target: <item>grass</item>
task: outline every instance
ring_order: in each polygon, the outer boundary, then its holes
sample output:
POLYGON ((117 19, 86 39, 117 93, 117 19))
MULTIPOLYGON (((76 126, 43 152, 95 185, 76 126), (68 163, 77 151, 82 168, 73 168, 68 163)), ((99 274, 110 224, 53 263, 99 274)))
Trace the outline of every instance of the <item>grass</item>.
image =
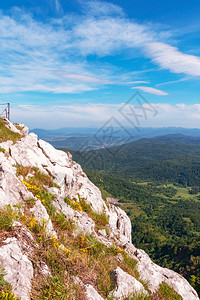
POLYGON ((12 225, 13 215, 12 210, 10 206, 6 206, 6 207, 0 210, 0 231, 6 230, 7 231, 11 230, 12 229, 12 225))
POLYGON ((17 123, 13 123, 13 124, 20 132, 24 127, 25 126, 21 126, 17 123))
MULTIPOLYGON (((186 188, 177 186, 173 184, 167 184, 166 187, 171 187, 176 189, 177 191, 176 195, 171 197, 170 198, 170 199, 175 200, 179 199, 177 198, 182 198, 184 200, 192 199, 196 199, 200 194, 196 194, 196 195, 189 194, 189 187, 186 188)), ((163 196, 164 198, 166 197, 164 196, 163 196)), ((159 185, 158 187, 160 187, 159 185)))
POLYGON ((0 300, 18 300, 20 299, 16 297, 12 294, 14 293, 8 292, 2 292, 0 295, 0 300))
POLYGON ((50 217, 54 215, 56 211, 56 209, 54 205, 52 204, 52 200, 54 197, 54 195, 50 193, 49 193, 44 190, 45 191, 40 192, 39 195, 38 195, 41 200, 41 201, 45 207, 50 217))
MULTIPOLYGON (((26 215, 20 215, 19 209, 19 215, 14 217, 25 225, 28 229, 32 231, 34 238, 40 246, 35 249, 33 262, 36 266, 42 259, 48 266, 51 272, 51 276, 45 277, 35 269, 36 275, 33 281, 31 298, 37 300, 41 299, 60 300, 65 299, 74 300, 78 299, 85 300, 85 296, 80 287, 75 283, 74 279, 77 275, 85 284, 89 283, 106 299, 110 293, 114 288, 112 279, 110 275, 113 270, 118 266, 123 270, 141 282, 147 291, 149 287, 141 281, 137 270, 137 262, 127 255, 125 251, 115 246, 107 247, 93 237, 80 235, 75 237, 73 236, 74 224, 72 221, 66 219, 63 213, 54 211, 51 216, 53 224, 59 238, 46 236, 45 226, 39 225, 33 216, 27 210, 26 215), (123 258, 119 261, 119 253, 123 258)), ((178 300, 182 298, 172 289, 164 283, 160 285, 159 294, 160 299, 173 300, 178 300)), ((2 230, 11 228, 13 214, 11 209, 8 205, 4 211, 1 211, 0 215, 3 222, 1 226, 2 230)), ((12 300, 17 299, 10 293, 9 286, 4 280, 3 275, 0 275, 0 291, 4 291, 5 294, 0 299, 8 299, 12 300)), ((146 300, 151 299, 144 295, 136 295, 129 299, 146 300)), ((48 196, 49 202, 48 206, 51 207, 51 197, 48 196)))
POLYGON ((87 213, 90 218, 93 219, 96 225, 97 229, 101 228, 102 230, 109 222, 108 217, 104 212, 100 213, 98 213, 94 212, 90 204, 86 202, 86 199, 82 198, 78 195, 79 197, 79 202, 77 202, 77 199, 71 200, 67 198, 64 199, 65 203, 70 206, 74 209, 79 211, 83 211, 87 213))
POLYGON ((108 216, 104 213, 106 212, 98 213, 94 212, 90 204, 85 201, 87 200, 79 197, 79 202, 81 206, 83 211, 85 211, 88 215, 92 219, 95 221, 96 226, 105 226, 109 223, 108 216))
POLYGON ((122 268, 126 272, 133 276, 138 278, 137 266, 137 262, 128 256, 124 250, 120 249, 113 245, 112 247, 107 247, 103 244, 96 240, 91 236, 78 236, 74 241, 74 246, 79 249, 82 254, 83 258, 88 265, 81 269, 85 269, 86 270, 79 275, 84 281, 87 277, 89 282, 93 285, 103 297, 107 297, 112 289, 113 291, 113 284, 112 279, 110 275, 113 270, 118 266, 122 268), (120 254, 124 257, 120 263, 118 260, 118 256, 120 254))
POLYGON ((62 231, 68 231, 72 232, 75 228, 75 224, 72 220, 68 219, 66 219, 65 215, 64 215, 61 210, 60 212, 57 212, 53 215, 52 220, 53 224, 57 227, 62 231))
POLYGON ((18 298, 13 295, 12 290, 12 286, 7 282, 6 281, 4 278, 4 276, 7 274, 4 272, 4 268, 1 268, 0 279, 0 300, 19 300, 18 298))
POLYGON ((5 142, 9 140, 13 141, 13 143, 15 143, 23 137, 23 136, 18 133, 16 133, 12 131, 5 126, 5 122, 3 118, 0 118, 0 142, 5 142))
POLYGON ((131 214, 131 217, 136 217, 140 215, 141 214, 145 214, 143 210, 140 208, 138 204, 132 203, 119 203, 121 204, 121 208, 126 211, 126 212, 128 215, 129 217, 131 214))
POLYGON ((25 179, 29 173, 30 174, 33 176, 30 176, 27 180, 27 182, 38 187, 38 188, 43 189, 44 186, 61 188, 55 183, 54 183, 51 176, 40 171, 39 168, 30 166, 29 167, 25 167, 17 164, 15 166, 17 170, 17 176, 21 175, 25 179))
POLYGON ((158 293, 161 298, 161 299, 168 300, 182 300, 182 297, 171 287, 165 282, 161 283, 163 284, 160 284, 159 288, 158 293))
POLYGON ((51 270, 52 278, 37 278, 36 282, 33 284, 32 293, 32 299, 85 299, 83 294, 80 289, 72 279, 77 276, 86 284, 87 283, 91 284, 105 299, 113 288, 112 278, 111 280, 110 274, 112 270, 119 266, 126 272, 133 276, 138 278, 137 267, 137 262, 127 256, 127 255, 123 249, 119 249, 114 246, 108 247, 96 240, 91 236, 84 236, 80 235, 73 238, 70 234, 71 229, 65 221, 62 212, 60 216, 56 215, 58 228, 57 232, 58 236, 58 240, 47 238, 41 233, 37 235, 40 237, 37 257, 42 257, 43 261, 45 261, 51 270), (68 250, 68 254, 56 245, 61 245, 61 242, 68 250), (124 259, 120 262, 118 260, 118 254, 121 253, 124 259))

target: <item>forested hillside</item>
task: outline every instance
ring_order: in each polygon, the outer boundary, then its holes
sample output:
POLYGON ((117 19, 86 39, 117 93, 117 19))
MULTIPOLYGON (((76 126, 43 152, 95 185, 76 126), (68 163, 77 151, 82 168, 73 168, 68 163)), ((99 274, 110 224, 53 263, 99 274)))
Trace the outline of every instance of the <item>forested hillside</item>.
POLYGON ((75 160, 88 169, 99 171, 103 171, 110 175, 115 174, 124 179, 137 182, 150 181, 156 183, 174 183, 183 186, 196 186, 200 185, 200 138, 183 136, 184 135, 168 135, 168 136, 149 139, 143 139, 118 147, 113 148, 89 151, 87 154, 80 152, 72 152, 75 160), (87 158, 95 157, 95 161, 87 158))
POLYGON ((188 279, 200 294, 200 205, 199 194, 195 195, 191 194, 191 191, 184 188, 169 186, 157 186, 150 184, 134 184, 122 179, 112 176, 100 173, 96 173, 90 170, 86 170, 89 177, 101 190, 105 198, 109 196, 119 199, 119 205, 126 211, 130 218, 132 223, 132 239, 135 246, 143 249, 148 253, 154 261, 164 267, 170 268, 178 272, 188 279))
POLYGON ((133 243, 137 247, 144 249, 156 262, 165 267, 171 268, 186 277, 200 294, 200 181, 200 139, 195 137, 189 137, 181 135, 169 135, 150 139, 145 139, 124 145, 120 148, 107 149, 95 151, 91 151, 86 153, 74 152, 73 158, 87 168, 86 172, 89 177, 102 191, 104 198, 111 197, 119 199, 119 205, 126 211, 130 218, 132 223, 132 235, 133 243), (90 156, 96 159, 89 160, 90 156))

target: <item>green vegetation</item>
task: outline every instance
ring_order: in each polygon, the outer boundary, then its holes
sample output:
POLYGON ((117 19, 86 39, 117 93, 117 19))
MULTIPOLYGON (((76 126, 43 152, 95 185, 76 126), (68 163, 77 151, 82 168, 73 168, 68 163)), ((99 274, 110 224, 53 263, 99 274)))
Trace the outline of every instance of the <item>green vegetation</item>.
POLYGON ((20 138, 24 137, 18 133, 16 133, 12 131, 5 126, 5 122, 3 118, 0 118, 0 142, 4 142, 10 140, 12 140, 15 144, 20 138))
POLYGON ((154 261, 160 265, 174 270, 186 277, 199 293, 200 291, 200 220, 199 216, 200 208, 200 202, 198 195, 190 195, 185 188, 183 196, 183 188, 176 187, 171 185, 159 186, 152 184, 137 184, 112 176, 88 170, 86 170, 88 177, 102 190, 106 191, 115 198, 119 199, 119 205, 126 211, 132 222, 132 237, 133 243, 136 247, 144 249, 151 257, 154 261))
POLYGON ((136 183, 149 181, 158 184, 163 184, 172 183, 178 186, 200 186, 200 159, 199 155, 200 151, 200 139, 190 139, 190 137, 178 136, 170 136, 160 137, 152 139, 142 139, 138 141, 123 145, 122 147, 111 148, 110 151, 103 149, 89 151, 86 156, 84 154, 77 151, 71 151, 73 155, 73 159, 88 169, 103 172, 107 174, 119 176, 119 177, 136 183), (91 157, 95 157, 95 160, 91 160, 85 159, 85 157, 91 157))
POLYGON ((54 183, 51 176, 40 171, 39 169, 40 168, 28 166, 30 167, 25 167, 21 165, 17 164, 15 166, 17 170, 17 176, 22 175, 24 179, 26 178, 29 173, 30 175, 26 181, 32 185, 34 185, 43 190, 44 190, 44 186, 61 188, 55 183, 54 183))
POLYGON ((105 213, 105 212, 98 213, 94 212, 90 204, 86 202, 86 199, 82 198, 78 195, 79 200, 77 202, 77 199, 71 200, 67 198, 64 199, 65 203, 69 205, 74 209, 79 211, 83 211, 87 213, 90 218, 94 220, 96 225, 98 228, 101 227, 106 226, 109 222, 108 217, 105 213))
POLYGON ((133 241, 136 247, 144 249, 151 257, 155 262, 164 267, 170 268, 182 274, 200 294, 200 217, 200 143, 200 139, 178 135, 170 135, 149 139, 144 139, 117 147, 109 150, 105 149, 94 150, 87 152, 87 156, 95 157, 95 161, 91 159, 91 163, 84 159, 84 153, 72 151, 73 159, 81 164, 92 182, 98 186, 101 190, 104 198, 111 197, 119 199, 121 207, 126 211, 130 218, 132 223, 133 241))
POLYGON ((52 221, 56 228, 58 228, 62 231, 66 231, 66 230, 71 232, 75 229, 75 225, 73 221, 69 219, 66 219, 65 215, 64 215, 61 210, 60 212, 56 212, 52 217, 52 221))
POLYGON ((13 216, 12 214, 12 210, 10 206, 6 206, 5 208, 0 210, 0 231, 6 230, 7 231, 11 230, 12 228, 12 220, 13 216))
POLYGON ((14 296, 11 292, 2 292, 0 295, 0 299, 3 300, 20 300, 18 298, 14 296))
POLYGON ((80 203, 80 204, 84 212, 85 211, 88 215, 88 216, 92 218, 97 226, 106 226, 109 222, 108 217, 104 212, 98 213, 94 212, 92 209, 90 204, 86 203, 85 199, 81 198, 79 199, 80 203))
POLYGON ((170 287, 170 286, 165 283, 167 282, 162 282, 164 283, 160 284, 158 292, 162 299, 171 300, 182 300, 182 297, 170 287))
POLYGON ((7 282, 5 281, 4 276, 7 274, 4 272, 4 268, 1 268, 0 275, 0 300, 20 300, 12 294, 12 289, 11 285, 7 282))
POLYGON ((114 245, 111 247, 107 247, 91 236, 87 236, 79 235, 75 237, 71 235, 73 228, 64 223, 63 217, 59 215, 56 224, 54 219, 52 219, 56 229, 57 229, 58 238, 56 239, 53 235, 52 238, 47 237, 44 230, 41 226, 39 232, 36 233, 35 237, 39 244, 37 251, 35 261, 40 257, 42 257, 49 267, 53 277, 42 278, 40 273, 33 284, 32 293, 33 299, 84 299, 82 292, 74 280, 74 277, 79 276, 79 278, 85 281, 85 277, 93 286, 95 286, 103 297, 107 297, 110 292, 113 288, 113 284, 110 275, 111 271, 119 265, 126 272, 140 280, 137 270, 137 262, 130 258, 123 249, 119 249, 114 245), (120 253, 124 259, 119 262, 117 257, 120 253), (61 217, 62 221, 60 223, 60 217, 61 217))
POLYGON ((22 126, 18 123, 13 123, 14 126, 20 131, 25 127, 23 126, 22 126))

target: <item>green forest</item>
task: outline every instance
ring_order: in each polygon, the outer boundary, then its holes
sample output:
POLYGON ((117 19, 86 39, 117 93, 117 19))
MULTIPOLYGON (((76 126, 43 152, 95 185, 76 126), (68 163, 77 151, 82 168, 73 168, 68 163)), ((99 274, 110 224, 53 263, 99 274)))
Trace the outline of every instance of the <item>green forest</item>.
POLYGON ((185 188, 185 196, 177 196, 179 188, 170 187, 160 187, 150 184, 145 185, 139 184, 134 184, 116 177, 104 174, 100 174, 90 170, 85 170, 91 181, 100 188, 105 199, 109 196, 119 199, 119 206, 126 211, 132 222, 132 238, 133 244, 137 247, 145 250, 155 262, 164 267, 172 269, 187 278, 200 295, 200 220, 199 216, 200 212, 200 203, 199 196, 190 195, 185 188), (187 193, 189 198, 185 198, 187 193))
POLYGON ((181 186, 200 186, 200 138, 193 138, 180 135, 167 135, 169 136, 147 139, 143 139, 120 146, 119 147, 93 150, 86 152, 70 151, 73 155, 73 159, 88 169, 99 171, 104 171, 110 175, 115 174, 122 178, 136 182, 150 181, 156 183, 175 183, 181 186))
POLYGON ((164 267, 166 267, 178 272, 186 278, 197 291, 200 295, 200 176, 200 139, 180 136, 169 136, 164 137, 145 139, 130 143, 117 148, 94 150, 86 153, 74 152, 72 150, 73 159, 81 164, 91 181, 100 188, 104 199, 111 197, 119 199, 119 206, 126 211, 132 222, 132 238, 133 244, 137 247, 145 250, 155 262, 164 267))

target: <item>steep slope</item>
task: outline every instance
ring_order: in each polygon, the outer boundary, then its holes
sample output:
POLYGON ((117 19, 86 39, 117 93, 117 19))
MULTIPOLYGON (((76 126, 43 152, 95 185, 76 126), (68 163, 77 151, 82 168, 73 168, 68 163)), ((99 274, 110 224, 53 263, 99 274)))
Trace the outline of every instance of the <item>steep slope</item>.
POLYGON ((66 153, 55 149, 50 145, 42 140, 38 140, 35 134, 28 134, 28 129, 23 125, 18 124, 16 127, 7 120, 1 120, 1 129, 6 133, 0 145, 0 260, 2 269, 0 285, 1 292, 11 296, 11 289, 15 296, 23 300, 34 299, 128 299, 167 299, 192 299, 199 299, 197 293, 182 276, 170 270, 160 267, 152 262, 149 257, 143 250, 137 249, 131 244, 131 223, 125 212, 119 208, 104 201, 98 188, 90 181, 82 170, 81 166, 74 162, 70 153, 66 153))

